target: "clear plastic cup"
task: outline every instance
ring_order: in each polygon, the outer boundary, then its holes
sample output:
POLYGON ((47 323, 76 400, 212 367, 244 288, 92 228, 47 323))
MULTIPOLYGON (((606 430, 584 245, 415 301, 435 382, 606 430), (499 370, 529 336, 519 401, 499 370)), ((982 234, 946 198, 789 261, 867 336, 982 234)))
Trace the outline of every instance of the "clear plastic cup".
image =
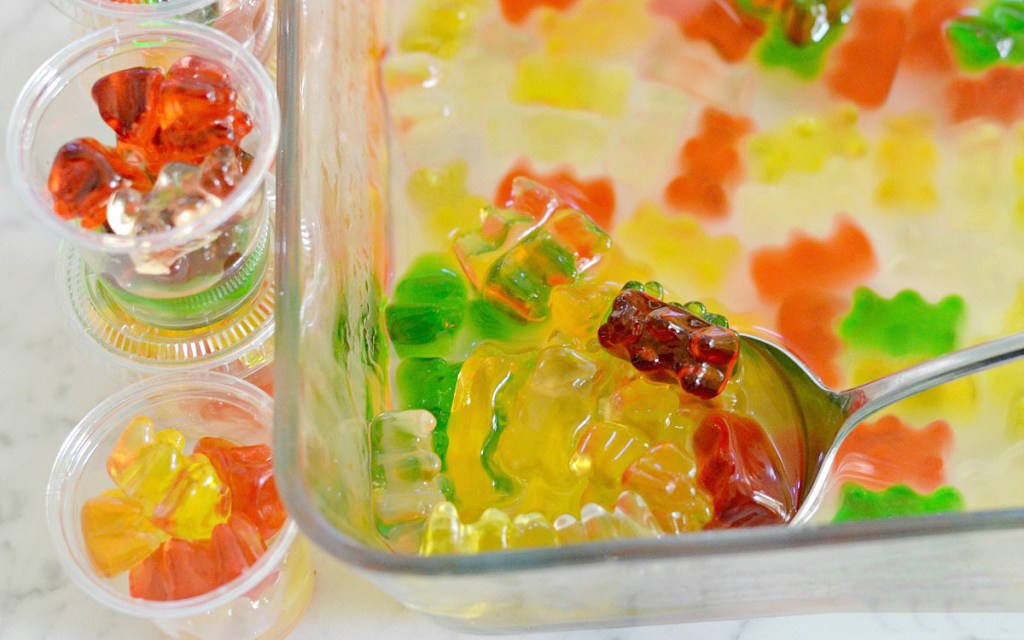
POLYGON ((178 20, 207 25, 224 32, 247 47, 261 60, 268 61, 273 55, 275 41, 275 0, 50 0, 53 5, 77 23, 82 28, 82 34, 120 22, 178 20))
POLYGON ((184 433, 188 452, 200 436, 224 437, 242 445, 271 444, 272 399, 252 384, 224 374, 207 372, 197 374, 160 376, 131 385, 97 406, 76 427, 62 445, 53 467, 47 491, 48 522, 58 557, 74 581, 93 598, 116 611, 150 620, 172 638, 226 638, 239 639, 284 637, 298 622, 311 599, 314 577, 307 544, 290 517, 269 543, 266 552, 246 571, 232 581, 208 593, 188 599, 172 601, 149 601, 130 597, 126 573, 114 578, 103 578, 93 568, 86 551, 79 518, 85 501, 114 486, 106 471, 106 458, 123 429, 135 416, 148 416, 161 428, 173 427, 184 433))
POLYGON ((170 22, 157 25, 114 24, 67 46, 36 71, 24 87, 13 110, 7 136, 9 164, 15 185, 31 212, 77 251, 106 294, 132 318, 164 329, 187 329, 215 323, 243 306, 259 288, 269 263, 271 240, 267 173, 274 161, 280 128, 280 115, 274 85, 258 60, 231 38, 211 28, 184 22, 170 22), (77 138, 90 137, 113 147, 115 134, 102 120, 90 93, 93 85, 100 78, 115 71, 140 66, 166 68, 184 56, 199 56, 224 65, 230 72, 239 107, 250 115, 254 128, 242 139, 240 147, 253 157, 248 171, 219 205, 183 225, 148 235, 126 236, 86 229, 55 214, 47 183, 51 167, 60 146, 77 138))

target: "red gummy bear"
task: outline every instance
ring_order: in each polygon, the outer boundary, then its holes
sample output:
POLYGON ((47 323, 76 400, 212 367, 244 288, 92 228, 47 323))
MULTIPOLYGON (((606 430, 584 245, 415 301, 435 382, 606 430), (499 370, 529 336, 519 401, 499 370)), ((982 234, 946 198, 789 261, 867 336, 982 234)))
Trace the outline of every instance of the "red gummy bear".
POLYGON ((153 144, 159 128, 157 120, 152 114, 158 99, 159 90, 164 78, 162 71, 157 68, 134 67, 109 74, 98 80, 92 87, 92 96, 104 121, 116 134, 119 141, 133 148, 144 148, 153 144))
POLYGON ((680 305, 667 303, 636 289, 625 289, 615 298, 608 320, 597 330, 600 344, 612 354, 628 361, 649 379, 658 382, 678 382, 684 390, 700 398, 709 399, 721 393, 729 380, 739 355, 739 336, 730 329, 715 325, 689 312, 680 305))
POLYGON ((790 482, 786 476, 778 452, 760 424, 750 418, 722 410, 713 410, 707 414, 694 433, 693 446, 698 468, 697 482, 712 498, 714 509, 713 519, 705 528, 728 528, 786 523, 794 516, 798 500, 799 483, 790 482))
POLYGON ((228 486, 232 499, 232 512, 242 515, 257 527, 262 538, 267 541, 284 525, 287 515, 276 488, 273 465, 273 456, 270 447, 265 445, 239 446, 228 440, 204 436, 197 444, 194 451, 205 455, 213 465, 218 475, 228 486))
POLYGON ((107 204, 115 191, 123 187, 131 187, 140 191, 148 191, 153 184, 143 170, 119 156, 116 151, 91 138, 80 138, 64 144, 58 151, 48 178, 48 188, 53 198, 53 209, 60 217, 70 220, 80 219, 82 228, 91 229, 106 223, 107 204))
POLYGON ((195 597, 213 590, 235 579, 256 562, 266 549, 256 527, 240 515, 234 515, 225 523, 215 527, 209 540, 191 541, 174 537, 129 571, 129 589, 132 597, 155 601, 167 601, 195 597))
POLYGON ((155 112, 161 129, 160 144, 168 160, 199 164, 205 156, 218 147, 224 145, 236 147, 243 137, 251 131, 252 123, 248 115, 236 107, 237 93, 231 84, 229 72, 223 65, 197 56, 185 56, 171 66, 160 86, 159 97, 155 112))

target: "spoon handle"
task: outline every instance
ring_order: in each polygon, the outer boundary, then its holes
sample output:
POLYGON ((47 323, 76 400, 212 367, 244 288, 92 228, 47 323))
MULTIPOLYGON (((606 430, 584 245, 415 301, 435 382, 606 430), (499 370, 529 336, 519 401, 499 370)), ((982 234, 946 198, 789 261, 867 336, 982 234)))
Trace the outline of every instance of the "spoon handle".
POLYGON ((1024 331, 930 359, 914 366, 840 393, 849 413, 838 430, 832 443, 819 465, 819 471, 807 492, 790 524, 794 525, 806 522, 816 510, 823 496, 828 475, 841 443, 859 422, 876 412, 896 402, 934 387, 1024 356, 1024 331))

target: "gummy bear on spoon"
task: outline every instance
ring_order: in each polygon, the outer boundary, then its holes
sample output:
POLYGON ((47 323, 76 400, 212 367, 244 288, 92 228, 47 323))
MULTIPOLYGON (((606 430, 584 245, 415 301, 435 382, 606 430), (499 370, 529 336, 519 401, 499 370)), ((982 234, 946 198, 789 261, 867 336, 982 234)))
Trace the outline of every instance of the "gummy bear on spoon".
POLYGON ((783 348, 760 337, 747 334, 739 334, 747 351, 757 353, 776 368, 778 374, 790 387, 803 418, 805 453, 804 479, 798 509, 788 524, 795 525, 806 523, 814 513, 824 494, 829 470, 843 441, 864 418, 896 402, 934 387, 1024 356, 1024 333, 1017 333, 937 357, 892 374, 844 391, 836 391, 826 387, 793 355, 783 348))

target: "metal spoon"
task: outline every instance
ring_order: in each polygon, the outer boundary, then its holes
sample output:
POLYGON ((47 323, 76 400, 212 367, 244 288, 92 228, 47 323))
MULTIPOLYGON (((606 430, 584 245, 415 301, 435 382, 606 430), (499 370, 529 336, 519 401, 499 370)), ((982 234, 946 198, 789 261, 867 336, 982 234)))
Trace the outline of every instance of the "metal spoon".
POLYGON ((804 468, 798 509, 789 524, 794 525, 805 523, 816 510, 824 494, 829 470, 843 441, 860 422, 872 414, 896 402, 931 388, 1024 356, 1024 331, 937 357, 884 377, 844 391, 835 391, 824 386, 797 357, 781 347, 755 335, 741 334, 744 348, 758 354, 775 367, 790 389, 804 426, 804 468))

